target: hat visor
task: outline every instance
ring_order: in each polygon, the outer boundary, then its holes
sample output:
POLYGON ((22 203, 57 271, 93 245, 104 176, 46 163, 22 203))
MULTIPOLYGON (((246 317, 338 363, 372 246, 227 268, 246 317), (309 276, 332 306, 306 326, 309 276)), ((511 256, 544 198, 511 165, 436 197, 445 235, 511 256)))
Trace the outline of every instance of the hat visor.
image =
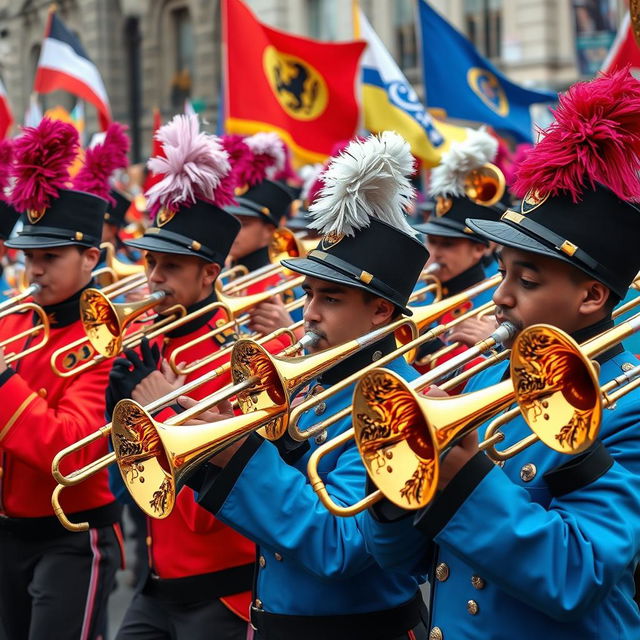
POLYGON ((74 241, 57 238, 52 238, 48 236, 26 235, 19 235, 5 242, 6 247, 14 249, 40 249, 69 246, 80 246, 89 248, 95 246, 91 243, 74 241))
POLYGON ((126 245, 134 248, 162 253, 184 255, 196 256, 208 262, 206 257, 196 252, 163 239, 157 236, 152 237, 142 236, 141 238, 124 241, 126 245))
POLYGON ((405 315, 411 316, 413 313, 408 307, 399 305, 396 301, 388 297, 360 282, 348 277, 326 265, 307 258, 283 259, 280 264, 291 270, 298 273, 345 286, 362 290, 385 299, 397 306, 405 315))
POLYGON ((573 265, 583 270, 561 254, 548 247, 531 236, 520 231, 501 221, 493 221, 478 219, 467 219, 466 223, 474 232, 491 241, 504 246, 557 259, 573 265))
POLYGON ((428 221, 428 222, 416 225, 414 227, 417 231, 424 234, 445 237, 462 238, 486 244, 487 240, 474 234, 468 233, 461 230, 457 230, 445 225, 441 225, 434 221, 428 221))

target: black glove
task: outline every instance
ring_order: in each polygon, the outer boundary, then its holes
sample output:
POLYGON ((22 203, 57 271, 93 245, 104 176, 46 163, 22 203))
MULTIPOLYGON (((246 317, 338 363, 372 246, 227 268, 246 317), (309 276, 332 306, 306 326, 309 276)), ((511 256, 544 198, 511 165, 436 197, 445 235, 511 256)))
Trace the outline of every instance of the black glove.
POLYGON ((107 419, 110 421, 115 404, 123 398, 130 398, 135 387, 145 378, 158 368, 158 364, 160 360, 160 351, 157 344, 150 346, 149 341, 143 337, 140 346, 140 351, 142 358, 132 349, 125 350, 124 357, 116 358, 109 376, 109 385, 105 393, 106 405, 105 411, 107 419))

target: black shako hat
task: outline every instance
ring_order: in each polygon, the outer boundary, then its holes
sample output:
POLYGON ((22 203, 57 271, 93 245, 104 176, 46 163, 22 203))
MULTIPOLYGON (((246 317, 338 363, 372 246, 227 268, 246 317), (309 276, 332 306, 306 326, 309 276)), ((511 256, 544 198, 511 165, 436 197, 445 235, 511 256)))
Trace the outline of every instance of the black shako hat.
POLYGON ((498 222, 470 219, 466 223, 478 233, 502 245, 555 258, 572 265, 605 285, 620 299, 624 298, 640 267, 640 253, 637 249, 640 238, 640 120, 637 115, 640 110, 640 83, 624 69, 573 85, 561 98, 555 113, 556 119, 520 166, 513 190, 522 200, 520 211, 507 210, 498 222))
POLYGON ((240 222, 224 210, 209 202, 198 200, 193 204, 181 207, 167 219, 167 213, 161 211, 156 217, 155 224, 147 229, 141 238, 125 241, 126 245, 140 249, 172 254, 195 255, 209 262, 214 262, 223 266, 230 249, 241 227, 240 222))
POLYGON ((0 199, 0 239, 4 240, 8 240, 16 223, 20 217, 20 213, 8 203, 0 199))
POLYGON ((107 210, 104 215, 104 222, 121 228, 125 226, 126 222, 125 217, 127 212, 131 205, 131 199, 116 189, 111 189, 110 196, 115 200, 115 204, 109 203, 107 210))
POLYGON ((123 126, 115 121, 110 124, 102 142, 86 150, 84 164, 73 180, 72 189, 69 188, 69 168, 76 158, 79 148, 78 131, 70 124, 45 118, 35 127, 25 127, 24 132, 15 142, 14 174, 16 179, 11 195, 11 205, 24 213, 24 226, 17 236, 5 243, 10 248, 33 249, 75 245, 87 247, 98 247, 101 241, 103 221, 108 204, 110 178, 114 171, 127 166, 128 139, 123 126))
POLYGON ((358 288, 390 301, 406 314, 412 314, 406 304, 428 257, 428 251, 414 236, 403 214, 414 193, 407 176, 413 172, 413 161, 408 143, 395 132, 387 131, 377 136, 371 136, 366 141, 352 141, 343 154, 332 160, 324 176, 325 186, 319 197, 310 208, 314 221, 311 225, 325 234, 319 245, 304 258, 283 260, 282 264, 293 271, 342 285, 358 288))
POLYGON ((637 250, 640 239, 640 210, 637 205, 622 200, 604 186, 596 185, 595 189, 583 193, 581 202, 574 203, 569 193, 549 197, 538 202, 530 196, 522 201, 520 212, 508 210, 497 221, 474 219, 467 219, 467 225, 480 235, 501 245, 555 258, 572 265, 606 285, 620 299, 624 298, 640 267, 640 255, 637 250))
POLYGON ((44 212, 28 211, 22 218, 24 225, 18 235, 5 243, 9 248, 24 249, 35 249, 74 245, 89 247, 98 247, 101 241, 103 219, 108 203, 100 197, 85 192, 70 190, 59 190, 59 195, 44 212))
POLYGON ((163 179, 147 191, 146 195, 150 212, 154 217, 154 224, 147 229, 142 237, 126 241, 127 246, 165 253, 197 256, 207 261, 223 265, 241 225, 239 221, 221 208, 233 203, 233 177, 228 153, 224 150, 218 137, 199 131, 198 117, 194 115, 178 115, 158 130, 156 137, 162 143, 165 156, 154 156, 147 163, 152 172, 163 175, 163 179))
POLYGON ((282 183, 265 179, 250 188, 241 195, 236 196, 237 205, 226 206, 226 211, 231 214, 240 216, 255 217, 275 226, 279 226, 281 218, 288 216, 289 209, 294 199, 293 193, 282 183))

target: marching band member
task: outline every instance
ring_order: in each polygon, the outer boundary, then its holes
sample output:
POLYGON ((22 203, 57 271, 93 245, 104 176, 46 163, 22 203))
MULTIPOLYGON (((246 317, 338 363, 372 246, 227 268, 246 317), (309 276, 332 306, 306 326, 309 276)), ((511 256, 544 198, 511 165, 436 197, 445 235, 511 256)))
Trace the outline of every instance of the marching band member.
MULTIPOLYGON (((478 169, 494 158, 498 148, 497 140, 482 128, 477 131, 468 130, 468 136, 464 141, 452 143, 452 148, 442 156, 441 163, 431 171, 430 194, 436 201, 435 212, 426 223, 414 225, 416 230, 426 235, 426 245, 430 255, 427 265, 438 264, 438 269, 435 274, 441 282, 443 299, 455 295, 485 280, 488 276, 483 262, 490 242, 474 232, 464 223, 467 217, 477 218, 498 219, 498 212, 493 207, 475 203, 465 195, 464 181, 469 171, 478 169)), ((495 319, 491 316, 486 318, 471 318, 459 324, 446 338, 446 343, 439 339, 426 343, 419 351, 416 368, 423 373, 463 351, 489 335, 496 327, 495 319), (461 342, 461 346, 439 357, 431 359, 431 355, 449 343, 461 342)), ((487 289, 439 319, 439 323, 447 323, 462 313, 490 301, 494 289, 487 289)), ((433 300, 429 295, 426 300, 416 304, 427 304, 433 300)), ((496 186, 496 198, 500 196, 500 190, 496 186)))
MULTIPOLYGON (((341 520, 329 515, 322 507, 304 473, 310 452, 325 440, 322 436, 295 449, 272 444, 256 433, 213 458, 188 481, 198 490, 198 503, 258 544, 258 559, 251 618, 257 639, 304 638, 310 640, 368 637, 382 639, 425 638, 426 630, 421 620, 423 604, 415 577, 381 570, 365 550, 358 520, 341 520)), ((407 143, 392 131, 363 142, 354 141, 343 155, 333 161, 327 173, 325 194, 314 204, 315 225, 323 231, 324 239, 306 258, 283 261, 287 268, 307 276, 303 286, 307 296, 304 317, 307 331, 320 337, 313 351, 335 346, 388 324, 406 310, 407 301, 428 254, 414 236, 402 213, 412 191, 408 178, 413 162, 407 143)), ((363 496, 364 474, 355 446, 345 446, 323 466, 331 494, 340 502, 363 496)), ((332 368, 310 384, 307 396, 328 387, 396 348, 391 334, 332 368)), ((309 427, 324 413, 329 415, 351 404, 352 387, 347 388, 303 418, 300 427, 309 427)), ((415 379, 417 373, 401 358, 387 365, 408 379, 415 379)), ((332 436, 350 427, 350 420, 343 420, 331 428, 332 436)))
MULTIPOLYGON (((467 638, 513 639, 638 638, 640 613, 634 599, 633 575, 640 551, 640 394, 635 389, 603 413, 599 442, 582 454, 569 459, 538 443, 498 465, 478 450, 475 431, 453 446, 442 462, 439 492, 431 504, 416 515, 394 520, 384 507, 365 519, 367 545, 382 567, 431 575, 431 640, 467 638)), ((536 323, 549 323, 571 334, 580 343, 612 326, 611 313, 640 268, 640 258, 636 250, 640 218, 637 202, 640 197, 640 131, 637 115, 640 105, 640 84, 625 71, 573 86, 561 100, 553 123, 521 167, 515 189, 524 196, 521 212, 507 210, 500 221, 467 220, 470 229, 502 245, 499 264, 505 278, 494 294, 499 322, 508 320, 521 329, 536 323)), ((637 360, 619 344, 598 357, 601 385, 637 364, 637 360)), ((479 390, 506 378, 507 363, 493 366, 470 381, 467 390, 479 390)), ((531 432, 520 417, 504 427, 506 446, 531 432)))
MULTIPOLYGON (((178 495, 176 508, 168 518, 160 520, 147 518, 150 572, 131 602, 117 636, 119 640, 141 638, 244 640, 247 632, 247 617, 255 556, 254 544, 218 520, 195 502, 192 490, 186 489, 178 495)), ((150 292, 163 291, 168 295, 156 309, 161 314, 174 305, 182 304, 189 314, 217 301, 214 285, 241 225, 221 207, 233 202, 232 174, 228 156, 215 137, 199 132, 197 116, 179 115, 157 132, 167 158, 154 156, 149 163, 150 169, 165 176, 147 194, 154 222, 140 239, 127 241, 128 245, 144 251, 150 292)), ((225 323, 226 313, 215 309, 173 330, 151 347, 146 341, 138 352, 131 350, 113 364, 107 402, 109 410, 121 399, 131 397, 144 406, 198 376, 221 365, 224 360, 217 360, 187 376, 176 377, 167 363, 175 349, 225 323)), ((232 329, 186 349, 183 360, 190 364, 230 344, 236 337, 232 329)), ((230 381, 227 374, 200 386, 192 395, 196 399, 202 399, 230 381)), ((177 407, 168 407, 158 413, 156 419, 162 421, 174 414, 177 407)), ((116 468, 118 495, 125 491, 116 468)))
MULTIPOLYGON (((120 510, 108 487, 107 473, 96 474, 88 483, 69 488, 63 500, 65 510, 90 523, 89 532, 73 534, 62 528, 52 511, 51 496, 55 483, 51 475, 51 461, 60 448, 81 439, 103 423, 105 389, 109 368, 105 362, 68 379, 55 376, 48 365, 52 352, 84 335, 78 303, 81 292, 91 284, 91 273, 98 261, 102 223, 108 197, 108 172, 125 165, 128 142, 119 124, 110 125, 103 143, 87 151, 85 166, 76 177, 73 190, 68 189, 68 170, 79 148, 77 131, 73 126, 45 118, 36 128, 27 128, 15 142, 14 186, 10 203, 18 210, 26 211, 25 226, 7 246, 25 251, 27 280, 42 287, 32 298, 45 312, 52 328, 46 346, 19 359, 12 367, 6 364, 4 353, 0 353, 0 462, 0 623, 9 638, 100 638, 106 623, 106 604, 121 557, 119 521, 120 510), (94 194, 80 190, 91 184, 94 194)), ((7 315, 0 325, 0 340, 13 337, 36 324, 33 312, 7 315)), ((81 456, 71 457, 76 465, 107 451, 95 443, 81 456)), ((31 336, 14 340, 7 350, 18 354, 39 337, 31 336)), ((70 352, 63 361, 70 368, 82 359, 93 357, 92 349, 76 353, 70 352)))

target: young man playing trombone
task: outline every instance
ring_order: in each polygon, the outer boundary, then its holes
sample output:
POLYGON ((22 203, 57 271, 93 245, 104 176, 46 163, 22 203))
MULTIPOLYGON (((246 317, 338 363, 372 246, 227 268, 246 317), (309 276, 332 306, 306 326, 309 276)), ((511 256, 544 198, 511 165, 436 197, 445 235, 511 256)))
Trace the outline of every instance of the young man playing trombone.
MULTIPOLYGON (((51 506, 51 493, 55 484, 51 475, 51 461, 59 449, 86 436, 104 421, 104 392, 109 370, 106 362, 69 378, 53 374, 48 362, 54 352, 84 335, 79 308, 79 296, 92 283, 92 272, 98 261, 103 217, 107 207, 108 179, 112 170, 126 164, 127 139, 117 124, 110 127, 103 143, 87 151, 87 161, 70 190, 68 170, 79 149, 77 132, 71 125, 45 119, 35 128, 27 128, 16 141, 15 182, 11 197, 14 208, 26 212, 23 230, 6 245, 24 251, 28 281, 36 287, 31 308, 2 317, 0 340, 10 342, 0 354, 0 560, 0 636, 3 628, 7 638, 99 638, 104 633, 107 601, 121 557, 119 524, 120 510, 109 489, 107 473, 96 474, 88 483, 68 489, 63 501, 65 510, 90 524, 88 533, 70 533, 60 526, 51 506), (50 334, 44 328, 25 336, 25 332, 38 326, 38 318, 49 323, 50 334), (100 193, 86 193, 87 184, 100 193), (42 340, 43 348, 28 352, 42 340)), ((66 353, 62 367, 68 369, 94 355, 89 348, 66 353)), ((105 446, 91 445, 86 454, 95 457, 106 452, 105 446)), ((85 460, 75 455, 74 465, 85 460)))
MULTIPOLYGON (((267 640, 286 638, 316 640, 374 637, 383 640, 399 638, 426 638, 426 629, 421 620, 423 605, 415 577, 381 570, 366 551, 358 520, 339 520, 325 512, 304 473, 309 455, 328 437, 348 429, 350 420, 340 420, 326 433, 296 448, 281 440, 276 446, 256 433, 248 437, 241 446, 224 452, 202 467, 190 482, 198 491, 198 503, 257 543, 259 553, 251 614, 256 639, 267 640)), ((412 193, 407 176, 413 169, 408 144, 395 134, 388 132, 363 142, 352 142, 342 156, 334 159, 327 173, 325 193, 314 206, 315 224, 325 234, 318 247, 305 258, 283 261, 288 268, 305 275, 306 301, 304 315, 306 330, 317 337, 314 353, 382 328, 407 310, 407 301, 428 256, 404 219, 403 210, 412 193)), ((320 469, 332 493, 340 502, 363 496, 364 473, 354 446, 345 446, 320 469)), ((307 398, 331 386, 395 349, 394 335, 388 335, 323 373, 307 387, 307 398)), ((351 385, 304 415, 299 427, 308 427, 351 404, 351 385)), ((409 380, 418 375, 401 357, 387 365, 409 380)))
MULTIPOLYGON (((477 449, 487 425, 459 440, 442 459, 436 499, 418 514, 405 512, 396 520, 387 508, 377 509, 365 520, 367 544, 379 563, 390 570, 431 574, 431 640, 466 638, 517 639, 638 638, 640 615, 634 596, 633 576, 640 550, 640 398, 636 389, 603 411, 598 441, 583 453, 570 459, 539 442, 498 464, 477 449)), ((470 229, 500 244, 500 268, 505 278, 494 294, 498 321, 509 321, 520 329, 545 322, 567 332, 580 344, 612 327, 611 312, 637 274, 640 262, 636 249, 640 224, 639 141, 640 84, 625 71, 573 86, 561 99, 555 121, 521 167, 515 189, 523 195, 522 210, 505 212, 500 221, 467 220, 470 229)), ((621 344, 613 344, 597 358, 601 385, 639 364, 621 344)), ((485 389, 508 376, 507 363, 494 366, 470 381, 467 391, 485 389)), ((502 427, 506 447, 532 433, 520 416, 502 427)), ((580 396, 581 380, 564 380, 567 397, 579 408, 588 396, 580 396)), ((559 420, 553 402, 544 406, 538 420, 559 420)))
MULTIPOLYGON (((108 411, 122 398, 132 398, 145 406, 222 364, 229 358, 212 360, 187 375, 176 375, 168 364, 172 354, 180 347, 182 352, 175 364, 181 366, 192 365, 231 344, 236 337, 233 328, 217 330, 227 323, 226 313, 216 305, 215 283, 240 228, 240 223, 221 207, 232 201, 233 185, 228 156, 215 137, 199 132, 197 117, 179 115, 158 131, 167 158, 153 157, 148 166, 165 178, 146 194, 155 220, 142 237, 126 243, 145 252, 146 272, 151 293, 162 290, 166 295, 156 309, 161 315, 175 305, 182 305, 188 312, 184 322, 151 345, 144 341, 139 352, 129 350, 113 365, 107 397, 108 411), (177 195, 186 183, 193 196, 177 195), (191 347, 186 345, 199 338, 191 347)), ((222 523, 195 502, 192 490, 186 489, 179 494, 175 510, 169 517, 161 520, 148 518, 149 574, 129 606, 117 636, 119 640, 150 637, 171 640, 244 640, 247 632, 247 617, 255 556, 254 544, 222 523)), ((229 382, 228 373, 201 385, 189 395, 200 400, 229 382)), ((157 412, 156 419, 162 422, 175 413, 175 405, 157 412)), ((118 484, 117 495, 124 493, 119 473, 115 468, 118 484)))

